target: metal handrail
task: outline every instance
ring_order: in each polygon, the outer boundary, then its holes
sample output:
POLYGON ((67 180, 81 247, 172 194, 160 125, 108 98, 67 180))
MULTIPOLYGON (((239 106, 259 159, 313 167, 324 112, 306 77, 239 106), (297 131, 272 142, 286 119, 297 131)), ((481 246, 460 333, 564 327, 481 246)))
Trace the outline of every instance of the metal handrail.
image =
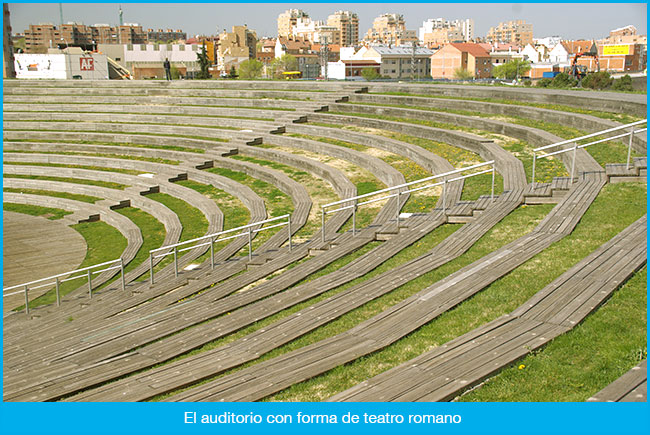
POLYGON ((248 236, 248 256, 250 261, 252 258, 252 237, 253 233, 258 233, 262 231, 286 225, 288 228, 288 234, 289 250, 292 251, 292 245, 291 214, 287 214, 276 217, 234 228, 203 236, 189 240, 153 249, 149 251, 150 276, 150 283, 154 285, 154 259, 161 258, 171 255, 174 255, 174 271, 175 277, 178 277, 178 253, 198 248, 210 244, 210 252, 211 268, 215 269, 214 252, 214 244, 221 235, 243 230, 249 230, 246 232, 218 239, 219 242, 231 239, 248 236), (252 228, 268 223, 277 221, 282 219, 286 219, 288 221, 257 229, 252 228), (194 245, 180 249, 179 247, 188 245, 193 243, 194 245), (161 254, 157 255, 154 254, 163 251, 167 251, 161 254))
POLYGON ((585 148, 589 146, 621 138, 630 135, 628 146, 626 169, 629 169, 633 137, 635 133, 639 133, 647 131, 647 127, 635 131, 635 127, 642 124, 647 124, 647 119, 639 121, 589 134, 580 137, 559 142, 533 149, 533 162, 531 183, 535 183, 536 167, 536 160, 572 151, 573 153, 570 177, 573 183, 574 178, 576 153, 577 149, 585 148), (631 131, 614 136, 580 145, 576 142, 609 133, 615 132, 631 127, 631 131), (554 152, 537 155, 538 151, 543 151, 547 149, 569 144, 574 143, 573 147, 559 150, 554 152))
POLYGON ((69 281, 82 278, 86 278, 88 281, 89 298, 92 298, 92 274, 98 274, 119 268, 121 272, 121 282, 122 290, 126 289, 124 270, 124 262, 122 258, 109 261, 98 264, 51 276, 21 284, 3 288, 3 297, 13 296, 17 294, 24 293, 25 297, 25 312, 29 315, 29 298, 28 293, 30 289, 33 290, 50 286, 55 283, 57 307, 60 305, 60 284, 69 281), (86 274, 69 277, 64 279, 59 278, 77 273, 86 271, 86 274), (21 288, 23 290, 9 293, 4 292, 11 290, 21 288), (92 270, 109 265, 114 265, 100 270, 94 271, 92 270), (46 283, 35 286, 32 284, 42 283, 46 283))
MULTIPOLYGON (((321 234, 322 242, 325 242, 325 215, 348 209, 352 209, 353 213, 352 220, 352 234, 356 236, 356 211, 358 206, 372 203, 410 193, 441 185, 443 185, 443 213, 446 212, 446 187, 448 183, 491 172, 492 173, 491 198, 494 201, 495 161, 491 160, 483 163, 469 166, 444 173, 409 182, 403 184, 382 189, 372 192, 329 203, 321 206, 321 234), (462 172, 487 166, 492 165, 491 169, 486 170, 450 179, 446 179, 445 177, 462 173, 462 172), (428 185, 404 191, 398 190, 436 179, 444 178, 443 181, 428 185), (398 192, 363 202, 358 202, 359 199, 365 198, 397 190, 398 192), (342 204, 350 204, 333 210, 326 210, 327 208, 342 204)), ((396 209, 396 219, 399 225, 400 204, 398 199, 396 209)))

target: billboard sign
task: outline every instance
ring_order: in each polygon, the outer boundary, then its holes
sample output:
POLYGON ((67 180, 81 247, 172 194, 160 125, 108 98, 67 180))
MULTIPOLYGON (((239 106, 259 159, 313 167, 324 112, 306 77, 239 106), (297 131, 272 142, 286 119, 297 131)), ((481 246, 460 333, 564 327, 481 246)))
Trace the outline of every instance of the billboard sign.
POLYGON ((83 71, 94 71, 94 60, 92 57, 84 58, 86 57, 82 57, 79 59, 80 63, 80 70, 83 71))
POLYGON ((624 45, 605 45, 603 48, 603 56, 616 55, 629 55, 630 53, 630 45, 626 44, 624 45))

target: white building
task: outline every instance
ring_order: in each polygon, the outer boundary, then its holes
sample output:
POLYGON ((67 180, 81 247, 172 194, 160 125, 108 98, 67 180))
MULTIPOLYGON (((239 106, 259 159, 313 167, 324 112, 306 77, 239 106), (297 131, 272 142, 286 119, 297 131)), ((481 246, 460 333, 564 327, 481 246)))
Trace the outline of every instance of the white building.
POLYGON ((84 52, 79 47, 73 47, 68 50, 52 49, 51 53, 45 54, 18 53, 14 55, 14 64, 16 72, 16 78, 21 79, 64 79, 107 80, 109 77, 107 57, 103 54, 84 52))
POLYGON ((549 53, 549 61, 553 63, 565 64, 569 64, 570 54, 566 48, 562 43, 558 43, 553 47, 549 53))
POLYGON ((524 60, 528 60, 529 62, 534 63, 547 62, 549 59, 549 51, 546 45, 540 44, 531 45, 533 44, 527 44, 525 48, 520 52, 523 56, 524 60))
POLYGON ((380 65, 380 75, 392 78, 421 78, 426 77, 430 74, 431 56, 435 52, 427 48, 417 47, 414 54, 412 46, 403 46, 391 47, 383 45, 373 45, 368 47, 364 46, 353 56, 351 60, 372 60, 380 65), (412 71, 413 66, 415 60, 415 71, 412 71))
POLYGON ((543 45, 550 48, 554 47, 562 41, 562 38, 559 36, 548 36, 550 37, 538 38, 534 38, 534 43, 537 44, 543 45))
POLYGON ((464 41, 469 41, 474 39, 474 20, 472 19, 457 20, 450 21, 443 18, 438 18, 436 19, 429 19, 423 22, 423 25, 419 29, 418 37, 421 43, 424 43, 425 34, 429 34, 434 32, 434 29, 449 29, 456 28, 460 33, 464 41))

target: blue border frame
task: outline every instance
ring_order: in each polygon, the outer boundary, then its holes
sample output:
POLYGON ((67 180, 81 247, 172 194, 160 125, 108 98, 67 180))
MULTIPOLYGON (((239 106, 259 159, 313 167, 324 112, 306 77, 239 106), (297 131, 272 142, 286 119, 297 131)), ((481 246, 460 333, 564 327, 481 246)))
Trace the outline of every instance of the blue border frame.
MULTIPOLYGON (((329 434, 334 430, 340 433, 370 432, 374 434, 391 433, 401 428, 412 434, 446 433, 461 434, 494 434, 515 433, 533 434, 574 433, 602 434, 643 432, 650 427, 650 411, 648 403, 380 403, 176 403, 0 403, 0 429, 6 434, 66 434, 114 435, 119 434, 191 434, 214 433, 222 430, 233 431, 237 434, 265 434, 269 433, 294 434, 329 434), (186 419, 192 417, 195 412, 199 420, 201 415, 223 416, 259 416, 262 422, 258 424, 218 423, 211 424, 187 423, 186 419), (460 415, 460 424, 408 424, 409 415, 433 415, 460 415), (392 415, 396 421, 400 415, 405 423, 363 423, 364 414, 380 416, 392 415), (336 419, 336 423, 298 423, 298 413, 310 416, 327 416, 328 420, 336 419), (292 417, 292 424, 271 424, 267 419, 287 415, 292 417), (359 416, 359 423, 347 423, 342 420, 347 416, 359 416)), ((121 3, 179 3, 171 1, 124 1, 121 3)), ((563 2, 557 1, 527 1, 526 3, 583 3, 580 1, 563 2)), ((452 1, 446 3, 503 3, 499 2, 472 2, 452 1)), ((272 1, 258 0, 250 3, 285 3, 272 1)), ((67 3, 90 3, 95 1, 67 1, 67 3)), ((308 0, 301 3, 334 3, 308 0)), ((36 3, 32 1, 19 0, 11 3, 36 3)), ((630 1, 624 3, 648 3, 645 1, 630 1)), ((431 3, 424 1, 411 1, 408 3, 431 3)), ((372 3, 368 0, 352 3, 372 3)), ((192 3, 209 3, 200 0, 192 3)))

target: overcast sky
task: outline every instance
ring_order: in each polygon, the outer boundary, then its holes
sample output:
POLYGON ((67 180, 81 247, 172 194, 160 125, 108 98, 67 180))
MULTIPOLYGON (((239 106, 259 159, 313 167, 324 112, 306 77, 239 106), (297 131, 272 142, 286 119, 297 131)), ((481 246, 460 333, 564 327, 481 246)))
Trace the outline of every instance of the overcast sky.
MULTIPOLYGON (((404 15, 407 29, 417 30, 425 19, 442 17, 447 19, 472 18, 475 22, 475 36, 485 36, 489 28, 503 21, 521 19, 533 24, 535 38, 558 35, 568 39, 592 39, 606 37, 610 30, 630 24, 634 25, 642 35, 647 33, 647 4, 641 3, 375 3, 177 3, 121 3, 125 23, 137 23, 146 28, 181 29, 191 36, 198 34, 214 34, 235 25, 246 24, 260 36, 277 36, 277 16, 288 8, 301 8, 315 20, 326 20, 328 15, 338 10, 349 10, 357 13, 360 21, 360 36, 366 33, 374 18, 383 13, 398 13, 404 15)), ((100 23, 115 25, 119 23, 119 3, 63 3, 63 22, 74 21, 89 25, 100 23)), ((14 32, 21 33, 31 24, 49 22, 58 25, 60 21, 59 3, 10 3, 11 23, 14 32)))

